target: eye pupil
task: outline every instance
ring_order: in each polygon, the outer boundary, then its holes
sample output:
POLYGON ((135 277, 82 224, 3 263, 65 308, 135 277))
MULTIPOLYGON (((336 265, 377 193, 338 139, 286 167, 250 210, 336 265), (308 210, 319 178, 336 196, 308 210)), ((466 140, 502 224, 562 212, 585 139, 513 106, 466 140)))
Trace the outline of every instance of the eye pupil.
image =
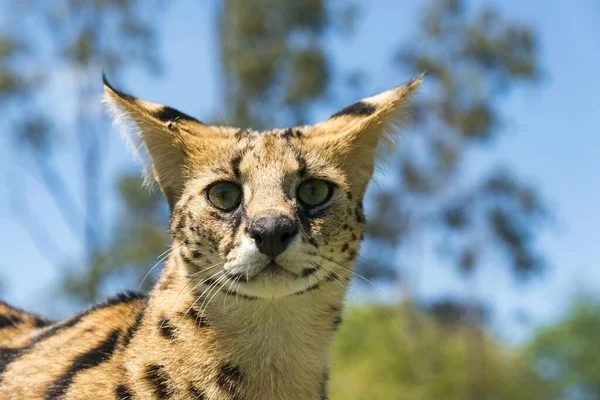
POLYGON ((235 183, 229 182, 218 182, 209 188, 207 197, 210 203, 214 206, 224 211, 231 211, 239 206, 241 202, 242 192, 240 188, 235 183))
POLYGON ((331 197, 332 191, 332 186, 329 182, 319 179, 309 179, 303 183, 298 187, 297 196, 298 200, 306 207, 315 207, 324 204, 331 197))

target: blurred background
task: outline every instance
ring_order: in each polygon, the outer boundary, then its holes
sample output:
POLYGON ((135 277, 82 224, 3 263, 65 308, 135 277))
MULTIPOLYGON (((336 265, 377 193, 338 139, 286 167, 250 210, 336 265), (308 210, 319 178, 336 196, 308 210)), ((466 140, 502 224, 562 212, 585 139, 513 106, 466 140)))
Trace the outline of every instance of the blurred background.
POLYGON ((600 261, 600 78, 600 4, 595 0, 562 1, 406 0, 221 0, 86 0, 0 0, 0 297, 17 306, 59 319, 103 297, 127 289, 139 289, 141 280, 168 247, 167 208, 159 193, 142 190, 139 171, 100 104, 102 69, 116 86, 141 98, 168 104, 207 122, 259 128, 318 122, 347 104, 397 85, 426 70, 430 73, 413 104, 414 121, 370 187, 367 199, 368 233, 336 344, 331 383, 331 399, 600 399, 600 276, 597 272, 600 261))

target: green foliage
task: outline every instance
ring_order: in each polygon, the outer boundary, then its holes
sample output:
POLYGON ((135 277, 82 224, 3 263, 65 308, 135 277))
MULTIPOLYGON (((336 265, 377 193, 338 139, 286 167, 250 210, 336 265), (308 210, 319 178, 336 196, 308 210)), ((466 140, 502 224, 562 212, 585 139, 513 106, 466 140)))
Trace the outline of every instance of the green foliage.
POLYGON ((479 328, 462 324, 443 325, 429 316, 404 304, 397 306, 366 305, 350 308, 346 314, 336 341, 330 381, 331 399, 336 400, 371 399, 375 400, 428 399, 548 399, 550 389, 532 370, 523 355, 516 351, 507 350, 491 338, 484 335, 479 328))
POLYGON ((597 344, 600 333, 600 301, 596 299, 582 299, 571 308, 564 319, 555 325, 540 329, 528 347, 528 355, 531 362, 545 381, 545 384, 550 386, 556 398, 581 399, 600 399, 600 348, 597 344))

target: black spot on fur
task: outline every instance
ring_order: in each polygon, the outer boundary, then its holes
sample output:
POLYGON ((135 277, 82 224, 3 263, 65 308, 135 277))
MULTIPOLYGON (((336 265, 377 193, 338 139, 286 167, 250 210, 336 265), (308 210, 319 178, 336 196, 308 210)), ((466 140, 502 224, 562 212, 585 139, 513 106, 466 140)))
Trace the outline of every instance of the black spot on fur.
POLYGON ((344 243, 344 244, 341 249, 342 252, 346 252, 349 248, 349 244, 348 243, 344 243))
POLYGON ((219 372, 217 379, 217 383, 221 388, 225 390, 231 394, 237 393, 239 385, 240 385, 243 379, 243 372, 240 367, 231 363, 225 363, 220 367, 219 372))
POLYGON ((330 118, 335 118, 341 116, 347 115, 352 116, 368 116, 374 113, 376 109, 374 106, 361 101, 352 104, 344 108, 338 112, 332 115, 330 118))
POLYGON ((239 129, 235 134, 235 135, 237 139, 241 139, 243 137, 250 137, 250 135, 252 131, 249 129, 239 129))
POLYGON ((352 233, 351 237, 352 241, 356 241, 357 239, 357 237, 355 233, 352 233))
POLYGON ((116 397, 117 400, 133 400, 133 394, 131 390, 127 385, 123 384, 119 384, 115 389, 115 393, 116 397))
POLYGON ((333 318, 332 325, 334 330, 337 330, 342 322, 343 320, 341 315, 337 315, 333 318))
POLYGON ((199 312, 195 307, 191 307, 188 312, 188 316, 198 328, 206 328, 210 326, 206 317, 202 316, 199 312))
POLYGON ((287 128, 281 135, 282 138, 287 140, 293 137, 294 137, 294 132, 292 128, 287 128))
POLYGON ((348 260, 352 261, 353 260, 356 258, 357 254, 356 250, 352 249, 348 251, 348 260))
POLYGON ((188 389, 189 397, 193 400, 205 400, 206 396, 204 390, 201 389, 194 386, 191 383, 188 389))
POLYGON ((347 191, 349 192, 346 192, 346 195, 348 200, 352 200, 353 196, 351 192, 347 191))
POLYGON ((152 115, 164 122, 168 122, 180 120, 185 121, 189 121, 196 122, 200 123, 200 121, 174 108, 167 106, 163 106, 163 107, 152 112, 152 115))
POLYGON ((61 398, 66 392, 76 376, 80 372, 98 366, 108 360, 112 355, 116 348, 120 332, 119 330, 115 330, 102 342, 94 348, 76 357, 70 366, 49 388, 45 394, 46 400, 61 398))
POLYGON ((329 374, 326 370, 323 374, 321 385, 321 400, 328 400, 328 388, 329 374))
POLYGON ((169 377, 163 366, 156 364, 151 364, 146 367, 145 372, 145 378, 152 387, 153 392, 155 396, 159 399, 169 399, 169 377))
POLYGON ((165 317, 158 322, 158 329, 161 335, 165 338, 169 340, 171 340, 175 339, 176 335, 176 327, 172 326, 169 319, 165 317))
POLYGON ((0 330, 15 327, 23 322, 23 320, 20 316, 16 315, 0 315, 0 330))
POLYGON ((358 208, 355 209, 355 213, 356 221, 359 223, 365 223, 363 212, 358 208))
POLYGON ((180 255, 183 261, 188 264, 192 263, 192 259, 186 255, 183 251, 182 249, 180 252, 180 255))
POLYGON ((338 280, 339 276, 336 273, 332 272, 327 275, 327 280, 330 281, 334 281, 338 280))
POLYGON ((342 311, 341 307, 334 305, 333 304, 330 308, 334 315, 334 317, 332 321, 332 327, 335 331, 336 330, 338 329, 343 320, 341 315, 342 311))
POLYGON ((139 328, 143 320, 145 308, 142 308, 136 315, 135 320, 132 325, 128 328, 123 338, 123 346, 126 347, 128 346, 131 340, 139 328))
POLYGON ((174 278, 173 274, 169 274, 161 279, 159 289, 162 290, 166 290, 170 288, 173 282, 174 278))
POLYGON ((302 277, 307 277, 315 273, 318 269, 319 268, 304 268, 301 273, 302 277))
POLYGON ((342 230, 348 230, 349 226, 348 224, 345 224, 342 226, 342 230))
POLYGON ((192 257, 195 258, 200 258, 202 257, 202 253, 200 251, 194 250, 192 253, 192 257))

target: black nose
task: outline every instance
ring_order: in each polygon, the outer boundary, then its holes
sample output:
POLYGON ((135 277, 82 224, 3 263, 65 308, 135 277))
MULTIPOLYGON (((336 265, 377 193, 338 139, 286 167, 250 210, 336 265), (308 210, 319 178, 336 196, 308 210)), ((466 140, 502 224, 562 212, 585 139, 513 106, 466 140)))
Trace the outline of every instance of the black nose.
POLYGON ((250 236, 254 239, 259 251, 273 259, 283 252, 297 233, 298 229, 297 224, 288 217, 279 215, 271 215, 254 218, 250 226, 250 236))

